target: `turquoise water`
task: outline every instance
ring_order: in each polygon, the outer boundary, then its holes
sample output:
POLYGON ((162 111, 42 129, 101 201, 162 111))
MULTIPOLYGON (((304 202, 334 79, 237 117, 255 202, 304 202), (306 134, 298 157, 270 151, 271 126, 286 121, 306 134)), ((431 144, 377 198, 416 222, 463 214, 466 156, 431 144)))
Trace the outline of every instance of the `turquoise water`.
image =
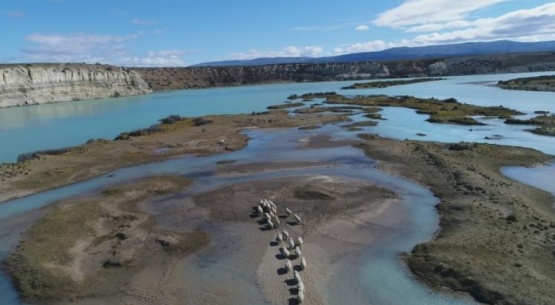
MULTIPOLYGON (((438 218, 435 208, 437 200, 430 191, 412 182, 400 178, 392 177, 374 168, 375 162, 367 158, 362 151, 349 146, 320 149, 299 149, 299 139, 309 136, 328 135, 333 137, 345 133, 339 125, 329 125, 317 130, 292 132, 288 130, 247 131, 251 140, 245 149, 228 154, 205 157, 188 157, 117 170, 107 175, 39 194, 0 204, 0 232, 8 232, 0 237, 0 250, 7 251, 16 244, 20 234, 27 226, 21 226, 18 233, 13 233, 13 226, 17 226, 17 219, 27 219, 32 211, 61 199, 96 190, 113 183, 146 176, 170 173, 196 177, 195 184, 184 196, 188 196, 234 183, 275 178, 284 175, 279 171, 273 171, 250 174, 214 176, 216 162, 223 160, 236 160, 237 164, 267 161, 274 162, 293 161, 318 161, 331 162, 338 165, 328 168, 323 167, 287 171, 287 175, 329 175, 374 182, 379 185, 397 191, 405 201, 406 208, 410 211, 411 219, 403 227, 391 228, 392 235, 376 247, 364 254, 360 263, 362 267, 357 269, 364 291, 358 291, 341 283, 341 273, 334 276, 330 284, 341 289, 344 295, 360 295, 364 302, 359 304, 407 304, 407 300, 433 305, 453 305, 474 304, 469 301, 435 293, 410 278, 407 271, 403 269, 396 258, 399 251, 409 251, 417 243, 429 240, 438 228, 438 218), (392 290, 398 296, 392 298, 392 290)), ((226 274, 221 272, 221 265, 229 261, 228 250, 221 252, 216 248, 210 256, 210 267, 201 262, 203 272, 210 276, 227 278, 226 274)), ((0 275, 0 304, 21 305, 8 281, 0 275)), ((242 281, 235 283, 250 291, 256 287, 256 280, 243 275, 242 281)), ((263 304, 262 299, 253 293, 254 304, 263 304)), ((225 233, 215 230, 213 234, 220 234, 225 241, 225 233)), ((352 278, 352 274, 346 276, 352 278)))
MULTIPOLYGON (((352 84, 352 81, 342 82, 303 83, 267 85, 164 92, 150 95, 85 101, 0 109, 0 162, 14 162, 19 154, 38 150, 78 145, 92 138, 113 138, 121 132, 146 127, 156 123, 158 119, 171 114, 186 116, 198 116, 210 114, 224 114, 249 113, 253 111, 263 111, 268 105, 283 103, 288 95, 315 92, 334 91, 349 95, 363 94, 413 95, 418 97, 455 98, 462 102, 488 106, 501 104, 529 113, 538 110, 547 110, 555 113, 554 93, 511 91, 499 89, 488 84, 511 78, 555 73, 508 74, 450 77, 446 80, 391 87, 382 89, 340 90, 341 87, 352 84)), ((414 137, 413 130, 384 130, 385 134, 399 138, 414 137)), ((406 116, 399 117, 398 122, 407 122, 422 123, 425 118, 411 115, 409 110, 406 116)), ((446 125, 438 125, 435 129, 452 130, 455 135, 451 141, 458 141, 459 128, 446 125)), ((429 133, 433 134, 434 128, 429 128, 429 133)), ((381 125, 376 130, 380 132, 381 125)))
MULTIPOLYGON (((245 162, 300 160, 334 160, 342 166, 337 169, 321 169, 322 173, 335 174, 361 179, 373 180, 402 192, 412 212, 411 225, 405 230, 401 230, 396 239, 378 249, 369 249, 366 260, 360 261, 360 283, 370 304, 469 304, 469 302, 434 293, 413 280, 395 258, 398 251, 408 251, 417 243, 430 239, 437 228, 436 200, 427 190, 402 179, 393 178, 372 169, 372 163, 353 148, 340 148, 292 151, 298 138, 319 133, 333 136, 338 139, 352 137, 355 133, 346 131, 332 124, 316 131, 269 131, 248 133, 252 139, 246 149, 230 154, 205 158, 186 157, 179 159, 127 168, 84 182, 20 199, 0 204, 0 259, 13 248, 39 208, 61 199, 98 189, 113 183, 155 174, 174 173, 197 177, 197 173, 208 173, 204 178, 197 178, 208 187, 216 187, 241 181, 237 180, 214 179, 209 173, 217 160, 236 159, 245 162), (27 220, 24 224, 16 225, 18 219, 27 220)), ((291 93, 334 91, 353 82, 328 82, 255 86, 166 92, 145 96, 0 109, 0 162, 13 162, 19 153, 75 145, 92 138, 113 138, 122 131, 146 127, 171 113, 185 116, 262 111, 269 105, 282 103, 291 93)), ((365 127, 365 131, 397 139, 407 138, 448 142, 473 141, 532 147, 555 155, 555 138, 539 136, 523 131, 523 127, 502 124, 499 120, 484 120, 490 125, 474 127, 425 123, 426 116, 417 114, 411 109, 385 108, 382 115, 387 119, 375 127, 365 127), (500 140, 486 140, 485 136, 502 135, 500 140), (415 133, 426 133, 424 138, 415 133)), ((487 85, 495 81, 547 73, 454 77, 444 81, 424 83, 373 90, 368 89, 340 92, 344 94, 385 94, 443 98, 454 97, 463 102, 481 105, 502 105, 529 113, 538 110, 546 110, 555 113, 554 93, 506 91, 487 85)), ((0 273, 0 304, 20 305, 17 295, 4 275, 0 273)), ((531 171, 527 169, 513 171, 517 177, 523 177, 524 181, 550 179, 554 168, 533 169, 544 173, 528 175, 531 171)), ((277 173, 255 179, 270 178, 277 173)), ((355 115, 354 120, 361 119, 361 115, 355 115)), ((510 176, 512 170, 504 170, 510 176)))

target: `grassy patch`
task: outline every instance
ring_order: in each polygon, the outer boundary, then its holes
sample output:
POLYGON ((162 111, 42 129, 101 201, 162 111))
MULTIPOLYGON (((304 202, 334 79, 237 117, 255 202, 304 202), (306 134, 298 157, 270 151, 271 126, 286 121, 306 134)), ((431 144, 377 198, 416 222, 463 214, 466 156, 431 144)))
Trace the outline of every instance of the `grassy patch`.
POLYGON ((520 115, 524 113, 501 106, 484 107, 460 103, 456 99, 452 98, 440 100, 434 98, 424 99, 408 96, 394 96, 378 95, 347 97, 339 95, 335 93, 311 93, 306 95, 307 97, 318 98, 326 98, 326 103, 335 104, 344 104, 375 107, 401 107, 415 109, 417 113, 429 115, 428 121, 435 123, 443 123, 465 125, 484 125, 471 117, 473 116, 483 116, 504 117, 514 115, 520 115))
POLYGON ((380 81, 361 83, 356 83, 352 85, 343 87, 340 89, 359 89, 380 88, 384 88, 392 86, 404 85, 425 82, 436 81, 441 80, 445 80, 445 78, 415 78, 417 79, 405 80, 380 81))

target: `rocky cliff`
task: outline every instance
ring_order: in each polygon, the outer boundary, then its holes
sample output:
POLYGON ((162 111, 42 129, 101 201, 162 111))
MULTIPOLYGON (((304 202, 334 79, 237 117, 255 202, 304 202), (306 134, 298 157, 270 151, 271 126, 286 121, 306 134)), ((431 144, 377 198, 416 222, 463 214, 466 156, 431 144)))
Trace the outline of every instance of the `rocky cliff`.
POLYGON ((198 67, 160 68, 124 68, 100 65, 59 64, 8 65, 0 66, 0 108, 4 107, 122 96, 144 94, 156 91, 195 88, 288 82, 304 82, 371 79, 381 78, 424 77, 521 72, 555 71, 555 52, 542 53, 525 53, 490 55, 464 56, 444 58, 375 62, 281 64, 253 66, 198 67))
POLYGON ((358 63, 301 64, 284 64, 253 66, 203 67, 161 68, 133 68, 137 72, 141 73, 152 89, 156 91, 165 90, 222 86, 233 86, 249 84, 257 84, 287 82, 328 81, 336 80, 381 78, 390 76, 387 66, 374 62, 360 62, 358 63))
POLYGON ((142 75, 132 70, 109 66, 99 65, 57 64, 29 64, 27 65, 14 65, 0 66, 0 107, 6 107, 81 100, 144 94, 152 92, 142 75))
POLYGON ((373 62, 280 64, 253 66, 192 67, 170 68, 133 68, 142 75, 149 85, 154 91, 194 88, 202 88, 220 86, 234 86, 248 84, 257 84, 283 82, 298 82, 321 81, 352 80, 383 78, 442 76, 501 73, 551 71, 555 70, 555 53, 525 53, 466 56, 412 60, 373 62))

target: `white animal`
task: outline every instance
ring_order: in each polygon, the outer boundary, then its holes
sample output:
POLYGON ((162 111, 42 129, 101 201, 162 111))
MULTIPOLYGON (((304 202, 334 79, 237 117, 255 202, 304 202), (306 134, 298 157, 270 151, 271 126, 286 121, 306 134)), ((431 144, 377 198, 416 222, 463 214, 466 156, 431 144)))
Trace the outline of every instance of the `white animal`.
POLYGON ((295 244, 292 238, 289 238, 288 241, 288 248, 289 250, 293 250, 295 248, 295 244))
POLYGON ((283 232, 282 230, 282 234, 284 238, 284 240, 288 238, 289 238, 289 233, 288 232, 284 230, 283 232))
POLYGON ((301 265, 301 270, 305 270, 307 266, 306 261, 304 257, 301 258, 301 262, 300 267, 301 265))
POLYGON ((292 211, 288 208, 285 209, 285 210, 287 214, 287 216, 290 216, 292 213, 292 211))
POLYGON ((294 250, 297 257, 301 257, 302 253, 301 254, 301 250, 298 246, 294 248, 296 249, 294 250))
POLYGON ((303 243, 303 240, 301 236, 299 236, 297 240, 297 246, 301 247, 303 243))
POLYGON ((276 241, 279 243, 281 243, 283 240, 282 234, 280 233, 279 232, 276 238, 276 241))
POLYGON ((262 215, 263 214, 263 210, 261 206, 259 205, 257 209, 258 215, 262 215))
POLYGON ((302 280, 298 271, 295 270, 294 273, 294 278, 297 283, 301 282, 302 280))
POLYGON ((301 218, 296 214, 295 213, 294 218, 297 222, 299 224, 301 224, 301 218))
POLYGON ((288 258, 290 255, 289 251, 285 248, 282 248, 282 252, 281 250, 282 255, 286 258, 288 258))
POLYGON ((304 291, 300 290, 299 289, 298 296, 298 303, 302 303, 304 300, 304 291))
POLYGON ((272 229, 274 228, 274 225, 271 220, 268 220, 267 223, 269 228, 272 229))
POLYGON ((275 216, 274 223, 275 221, 275 226, 278 227, 280 226, 280 220, 276 217, 275 216))
POLYGON ((270 219, 271 221, 271 218, 269 214, 268 213, 264 213, 264 218, 269 221, 270 219))
POLYGON ((286 271, 289 272, 293 270, 293 268, 290 260, 288 259, 286 259, 285 266, 286 271))
POLYGON ((299 292, 303 291, 304 293, 305 288, 304 283, 302 281, 302 280, 298 282, 298 292, 299 292))

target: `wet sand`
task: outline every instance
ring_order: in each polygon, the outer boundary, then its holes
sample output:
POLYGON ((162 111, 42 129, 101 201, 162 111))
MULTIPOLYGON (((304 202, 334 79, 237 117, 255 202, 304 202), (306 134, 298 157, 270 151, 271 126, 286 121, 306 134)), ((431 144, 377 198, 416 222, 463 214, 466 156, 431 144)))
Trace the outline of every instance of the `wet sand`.
MULTIPOLYGON (((60 275, 48 288, 49 292, 23 290, 23 296, 39 304, 44 302, 43 296, 47 295, 50 304, 204 304, 297 304, 297 288, 292 272, 285 272, 285 258, 280 255, 279 247, 286 245, 275 242, 276 233, 286 229, 294 239, 303 236, 302 254, 307 262, 307 269, 300 272, 300 258, 290 257, 295 269, 299 270, 306 288, 305 304, 328 304, 328 283, 344 259, 357 253, 395 231, 408 216, 399 200, 392 191, 378 187, 371 182, 360 181, 338 176, 304 175, 235 184, 184 199, 177 193, 173 196, 154 196, 135 204, 126 203, 127 210, 134 210, 138 222, 149 221, 147 228, 133 220, 130 228, 124 230, 128 243, 118 251, 117 258, 128 254, 134 258, 107 268, 101 245, 91 247, 83 245, 85 237, 82 233, 60 244, 53 242, 49 243, 58 250, 72 252, 79 244, 83 250, 61 265, 77 267, 59 269, 60 275), (187 251, 168 252, 157 242, 162 236, 166 240, 192 232, 205 232, 211 236, 210 243, 187 255, 187 251), (269 230, 258 216, 253 215, 252 208, 263 198, 269 198, 277 204, 282 226, 278 229, 269 230), (299 225, 290 217, 285 217, 285 206, 302 216, 303 222, 299 225), (74 285, 64 286, 68 281, 74 285)), ((34 268, 47 272, 58 258, 49 256, 36 261, 15 259, 24 266, 13 266, 14 257, 7 260, 19 282, 26 279, 20 277, 23 270, 34 268)), ((36 230, 48 230, 51 221, 40 222, 28 233, 25 243, 36 244, 36 230)), ((64 202, 57 204, 56 209, 86 208, 87 198, 81 198, 79 202, 64 202)), ((105 202, 103 211, 112 219, 122 211, 105 202)), ((343 286, 346 300, 362 298, 360 294, 343 286)), ((16 252, 15 258, 33 256, 34 249, 23 248, 16 252)), ((71 230, 72 223, 60 223, 56 229, 71 230)), ((346 283, 357 282, 356 273, 351 273, 352 278, 345 278, 346 283)), ((117 239, 107 238, 107 243, 117 244, 117 239)), ((124 189, 135 189, 132 183, 124 189)), ((139 182, 139 187, 144 188, 144 182, 139 182)), ((126 198, 138 192, 133 190, 126 198)))
MULTIPOLYGON (((265 230, 255 217, 251 217, 252 208, 262 198, 270 198, 281 208, 285 205, 305 219, 302 225, 284 224, 292 234, 301 234, 306 242, 303 252, 310 267, 306 271, 306 302, 314 304, 330 303, 330 293, 349 304, 365 303, 354 273, 345 272, 345 268, 352 268, 363 248, 371 247, 404 225, 408 216, 401 203, 391 192, 361 181, 345 183, 345 177, 334 175, 288 176, 286 172, 301 168, 334 168, 333 162, 299 162, 235 164, 230 160, 219 164, 216 175, 230 176, 252 173, 279 171, 282 178, 238 183, 186 198, 181 190, 173 190, 171 196, 154 193, 121 207, 144 223, 131 229, 136 242, 128 243, 130 251, 141 257, 132 264, 104 270, 98 255, 80 256, 77 262, 88 272, 78 273, 53 255, 46 264, 11 264, 18 268, 31 267, 31 272, 8 269, 15 276, 24 278, 42 268, 49 269, 58 263, 63 279, 39 278, 42 283, 59 284, 67 293, 53 290, 47 285, 31 289, 41 303, 72 304, 163 304, 296 303, 296 287, 290 274, 282 274, 282 263, 275 245, 270 244, 277 232, 265 230), (194 231, 210 235, 210 241, 199 243, 190 251, 167 252, 167 245, 176 236, 186 236, 194 231), (101 285, 88 285, 99 279, 108 279, 101 285), (345 279, 337 287, 337 275, 345 279), (145 241, 150 246, 145 249, 140 241, 145 241)), ((442 200, 438 206, 442 229, 433 240, 418 246, 404 258, 417 278, 437 289, 466 292, 481 302, 492 304, 548 304, 555 297, 551 288, 555 282, 553 251, 555 231, 555 214, 552 208, 553 196, 515 182, 500 174, 499 168, 510 165, 528 166, 549 161, 552 157, 530 149, 482 144, 447 144, 382 139, 373 135, 363 135, 359 146, 370 157, 381 162, 377 165, 387 172, 414 180, 430 188, 442 200)), ((278 112, 266 117, 251 116, 227 117, 224 123, 213 126, 208 140, 204 141, 201 128, 136 138, 119 146, 111 143, 94 143, 67 156, 47 156, 31 162, 38 171, 29 174, 29 185, 18 184, 26 179, 22 171, 4 187, 19 186, 3 196, 13 196, 18 191, 36 191, 47 186, 34 184, 45 166, 59 166, 75 156, 78 164, 88 157, 96 158, 106 145, 142 156, 129 162, 151 162, 140 151, 146 148, 149 152, 187 135, 206 142, 202 144, 186 138, 198 153, 216 153, 243 147, 248 139, 238 131, 259 122, 263 126, 274 126, 297 125, 304 121, 287 122, 278 112), (229 135, 230 146, 218 145, 216 141, 222 132, 229 135)), ((65 239, 59 250, 70 256, 84 249, 82 236, 65 239)), ((317 148, 351 143, 338 143, 321 136, 301 139, 302 147, 317 148)), ((45 236, 52 239, 59 230, 71 231, 76 222, 60 222, 60 227, 45 236)), ((171 158, 192 150, 177 145, 166 155, 158 158, 171 158)), ((31 229, 22 245, 32 244, 32 234, 41 230, 42 221, 31 229)), ((57 173, 49 186, 68 182, 62 173, 57 173)), ((102 172, 94 169, 86 173, 75 173, 70 177, 84 177, 102 172)), ((125 159, 115 159, 105 164, 104 171, 120 165, 112 162, 125 159)), ((95 248, 106 240, 100 239, 95 246, 87 249, 107 251, 109 247, 95 248)), ((109 217, 117 216, 118 210, 107 209, 109 217)), ((35 299, 21 289, 25 298, 35 299)), ((70 206, 66 201, 57 207, 70 206)), ((38 251, 30 246, 30 254, 38 251)), ((331 121, 340 117, 327 117, 331 121)))

